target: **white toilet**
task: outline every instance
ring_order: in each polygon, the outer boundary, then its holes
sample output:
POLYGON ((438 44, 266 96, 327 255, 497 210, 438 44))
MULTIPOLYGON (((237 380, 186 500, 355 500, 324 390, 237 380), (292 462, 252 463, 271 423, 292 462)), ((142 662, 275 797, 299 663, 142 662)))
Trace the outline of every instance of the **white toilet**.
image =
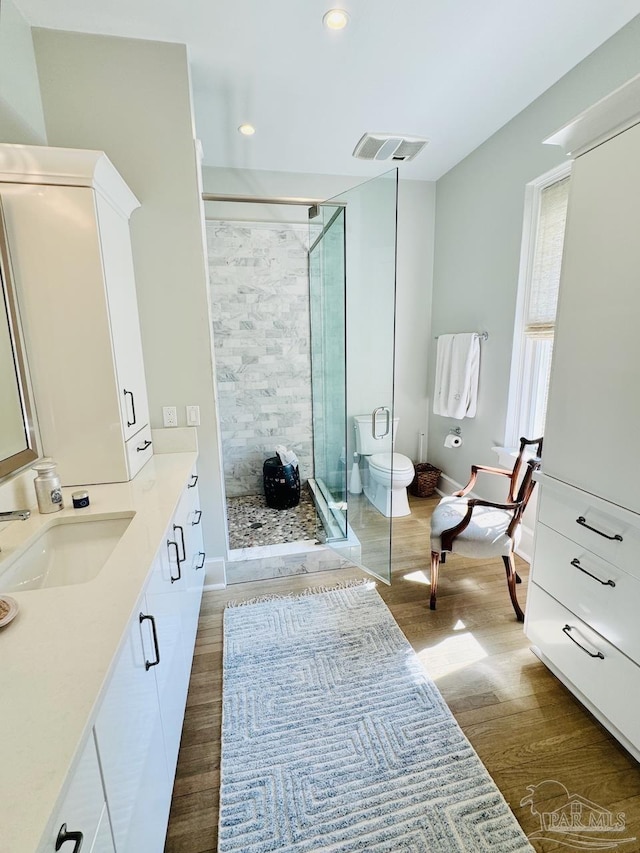
POLYGON ((392 453, 392 444, 399 418, 393 419, 393 426, 388 435, 382 438, 373 438, 372 414, 354 416, 356 448, 359 454, 365 457, 366 465, 364 476, 364 491, 366 496, 384 517, 397 517, 409 515, 410 511, 407 494, 407 487, 412 481, 415 473, 413 464, 409 458, 399 453, 392 453))

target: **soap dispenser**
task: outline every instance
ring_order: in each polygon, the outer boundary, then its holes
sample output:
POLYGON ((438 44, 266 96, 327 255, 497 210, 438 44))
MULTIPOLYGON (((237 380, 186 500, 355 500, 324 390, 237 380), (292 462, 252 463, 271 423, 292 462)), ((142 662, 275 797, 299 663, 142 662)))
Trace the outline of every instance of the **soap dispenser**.
POLYGON ((41 514, 45 514, 55 512, 64 508, 61 483, 56 471, 56 464, 50 457, 42 460, 32 468, 38 473, 34 480, 38 509, 41 514))

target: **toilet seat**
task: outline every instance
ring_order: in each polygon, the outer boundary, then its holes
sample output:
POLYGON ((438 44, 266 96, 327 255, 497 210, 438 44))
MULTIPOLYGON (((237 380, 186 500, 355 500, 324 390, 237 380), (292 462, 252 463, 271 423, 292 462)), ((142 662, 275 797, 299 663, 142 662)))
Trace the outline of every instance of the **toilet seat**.
POLYGON ((398 474, 414 472, 413 462, 405 455, 398 453, 377 453, 368 457, 369 466, 383 472, 394 472, 398 474))

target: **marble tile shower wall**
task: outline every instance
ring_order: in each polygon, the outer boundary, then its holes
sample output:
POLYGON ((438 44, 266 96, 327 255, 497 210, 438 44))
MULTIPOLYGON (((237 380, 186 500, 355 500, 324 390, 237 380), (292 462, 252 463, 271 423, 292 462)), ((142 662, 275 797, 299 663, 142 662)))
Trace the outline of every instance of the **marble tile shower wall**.
POLYGON ((211 221, 206 223, 211 290, 211 304, 226 492, 229 497, 263 494, 262 466, 265 458, 274 455, 277 443, 293 448, 298 456, 302 482, 313 475, 308 260, 308 229, 306 225, 211 221))

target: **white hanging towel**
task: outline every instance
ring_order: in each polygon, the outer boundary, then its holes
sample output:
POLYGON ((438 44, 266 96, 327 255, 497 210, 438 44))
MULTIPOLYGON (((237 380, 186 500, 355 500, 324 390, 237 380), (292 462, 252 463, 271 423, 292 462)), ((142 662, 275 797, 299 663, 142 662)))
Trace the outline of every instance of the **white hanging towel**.
POLYGON ((475 333, 463 333, 452 335, 439 335, 437 344, 436 371, 433 408, 434 414, 459 419, 475 417, 476 412, 480 354, 479 336, 475 333))

